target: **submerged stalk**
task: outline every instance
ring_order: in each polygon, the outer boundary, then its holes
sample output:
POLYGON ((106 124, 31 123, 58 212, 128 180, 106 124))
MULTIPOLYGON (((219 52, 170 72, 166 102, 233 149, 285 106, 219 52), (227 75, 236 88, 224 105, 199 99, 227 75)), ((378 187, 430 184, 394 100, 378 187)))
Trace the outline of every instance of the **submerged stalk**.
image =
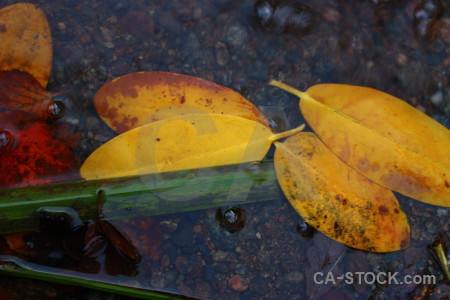
POLYGON ((38 229, 38 217, 37 210, 42 207, 69 207, 75 209, 82 221, 95 220, 96 214, 97 192, 103 189, 105 201, 102 207, 102 214, 109 220, 123 219, 182 212, 224 206, 244 204, 279 199, 283 196, 277 184, 272 162, 268 161, 255 164, 251 163, 166 173, 145 175, 121 178, 70 182, 41 186, 0 190, 0 234, 38 229))

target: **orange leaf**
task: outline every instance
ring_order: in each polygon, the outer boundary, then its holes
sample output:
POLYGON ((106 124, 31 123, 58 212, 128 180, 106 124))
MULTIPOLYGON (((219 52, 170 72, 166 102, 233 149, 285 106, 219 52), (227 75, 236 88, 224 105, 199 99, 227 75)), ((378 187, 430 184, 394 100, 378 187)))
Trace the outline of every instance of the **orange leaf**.
POLYGON ((276 148, 275 157, 275 168, 278 181, 284 193, 291 204, 300 215, 312 226, 331 238, 352 247, 363 250, 377 252, 386 252, 395 251, 409 247, 409 225, 405 214, 401 209, 397 200, 391 191, 373 182, 345 164, 333 153, 311 132, 297 133, 282 142, 275 142, 276 148))
POLYGON ((0 70, 19 70, 27 72, 35 77, 42 87, 46 87, 50 75, 52 63, 52 45, 50 29, 46 18, 42 10, 29 3, 20 3, 9 6, 0 9, 0 70))
POLYGON ((293 93, 301 98, 300 109, 307 122, 324 143, 342 160, 350 166, 380 185, 413 198, 430 204, 450 207, 450 131, 434 120, 405 102, 393 96, 371 88, 337 84, 321 84, 313 86, 305 92, 301 92, 273 80, 273 84, 293 93))
POLYGON ((113 129, 121 133, 148 123, 170 117, 187 114, 220 114, 236 116, 256 121, 268 127, 268 122, 262 113, 249 101, 236 92, 218 84, 199 78, 167 72, 140 72, 129 74, 115 79, 101 87, 94 97, 94 104, 100 117, 113 129))

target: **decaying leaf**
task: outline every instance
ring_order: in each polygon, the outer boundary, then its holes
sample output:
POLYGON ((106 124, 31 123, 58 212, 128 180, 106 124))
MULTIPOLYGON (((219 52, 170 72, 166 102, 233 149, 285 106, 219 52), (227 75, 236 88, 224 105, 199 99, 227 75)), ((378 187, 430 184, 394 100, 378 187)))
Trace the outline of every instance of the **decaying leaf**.
POLYGON ((3 108, 20 110, 32 114, 36 119, 41 120, 57 119, 63 116, 65 110, 64 106, 61 102, 52 100, 52 94, 43 89, 37 80, 31 75, 29 73, 16 70, 10 71, 0 71, 0 107, 3 108))
POLYGON ((26 72, 34 76, 43 88, 45 88, 50 75, 52 63, 52 43, 49 25, 43 11, 30 3, 18 3, 1 9, 0 10, 0 70, 18 70, 26 72))
POLYGON ((305 132, 296 134, 288 138, 283 142, 276 142, 275 163, 275 168, 278 181, 284 193, 291 204, 300 215, 311 225, 326 235, 335 240, 357 249, 376 252, 389 252, 403 249, 409 246, 409 225, 405 214, 401 209, 397 200, 391 191, 376 184, 344 163, 332 152, 312 133, 305 132))
POLYGON ((413 198, 430 204, 450 207, 450 131, 434 120, 405 102, 388 94, 370 88, 336 84, 322 84, 311 87, 305 92, 301 92, 274 80, 272 84, 293 93, 301 98, 300 108, 306 120, 323 142, 343 161, 378 184, 413 198))
POLYGON ((236 92, 225 87, 203 79, 179 74, 163 72, 136 72, 117 78, 106 84, 98 90, 94 97, 94 104, 99 115, 113 129, 120 133, 124 132, 150 122, 156 121, 166 117, 171 117, 183 114, 219 114, 232 115, 257 121, 264 125, 268 126, 268 121, 264 116, 253 104, 236 92), (179 110, 181 104, 184 110, 179 110))
MULTIPOLYGON (((2 171, 0 175, 0 188, 22 187, 27 186, 45 184, 77 178, 77 162, 71 147, 56 135, 63 133, 58 133, 46 123, 35 121, 34 117, 24 112, 15 110, 17 111, 7 111, 0 113, 0 165, 2 171)), ((64 137, 68 138, 72 137, 71 133, 66 132, 64 137)))
POLYGON ((201 114, 199 115, 183 115, 149 123, 121 134, 100 147, 91 154, 83 164, 80 171, 83 178, 88 179, 95 179, 128 176, 188 169, 192 169, 262 160, 266 154, 272 142, 277 139, 282 138, 301 130, 302 126, 293 130, 274 135, 269 128, 256 121, 234 116, 211 114, 212 115, 201 114))

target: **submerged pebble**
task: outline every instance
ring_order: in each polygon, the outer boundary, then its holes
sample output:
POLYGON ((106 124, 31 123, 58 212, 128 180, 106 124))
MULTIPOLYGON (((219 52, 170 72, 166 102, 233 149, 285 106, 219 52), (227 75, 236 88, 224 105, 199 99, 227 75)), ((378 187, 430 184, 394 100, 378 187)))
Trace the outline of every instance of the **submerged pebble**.
POLYGON ((260 0, 255 3, 254 10, 254 14, 256 21, 263 29, 276 32, 298 34, 307 34, 312 28, 315 21, 314 15, 311 9, 307 6, 299 3, 282 1, 264 0, 260 0))
POLYGON ((443 12, 443 8, 442 3, 438 0, 424 0, 417 5, 414 11, 414 16, 415 30, 418 37, 425 39, 429 39, 434 37, 437 29, 436 23, 437 19, 441 16, 443 12))

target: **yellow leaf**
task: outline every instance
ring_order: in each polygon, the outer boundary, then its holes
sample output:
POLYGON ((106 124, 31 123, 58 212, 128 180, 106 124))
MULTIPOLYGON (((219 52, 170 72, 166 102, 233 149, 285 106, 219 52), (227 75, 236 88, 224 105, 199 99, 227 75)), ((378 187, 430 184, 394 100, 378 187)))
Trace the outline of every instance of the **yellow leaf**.
POLYGON ((322 84, 313 86, 304 93, 278 82, 273 82, 273 84, 301 97, 300 108, 304 117, 315 132, 326 145, 346 163, 375 182, 385 187, 413 198, 430 204, 450 207, 450 131, 434 120, 405 102, 388 94, 370 88, 335 84, 322 84))
POLYGON ((277 139, 282 138, 301 130, 302 126, 293 130, 278 134, 273 134, 269 128, 255 121, 235 116, 199 114, 201 115, 183 115, 149 123, 121 134, 100 147, 89 156, 81 167, 81 176, 86 179, 94 179, 118 177, 207 167, 261 160, 266 154, 272 142, 277 139))
POLYGON ((406 248, 409 244, 409 226, 406 216, 400 207, 392 192, 374 183, 344 163, 323 144, 312 132, 294 134, 283 142, 276 142, 275 163, 275 168, 278 181, 284 193, 295 210, 311 225, 326 235, 335 240, 357 249, 376 252, 390 252, 406 248))
POLYGON ((44 89, 47 84, 50 75, 52 63, 52 42, 50 29, 47 20, 43 11, 32 4, 28 3, 18 3, 1 9, 0 10, 0 70, 18 70, 26 72, 32 75, 36 78, 44 89))
POLYGON ((99 115, 111 128, 121 133, 144 124, 162 119, 161 110, 165 111, 165 116, 172 117, 178 115, 181 111, 173 111, 182 106, 182 114, 219 114, 232 115, 257 121, 264 125, 268 126, 268 121, 264 116, 253 104, 236 92, 225 87, 206 80, 194 77, 172 73, 162 72, 136 72, 115 79, 101 87, 94 96, 94 104, 99 115))

